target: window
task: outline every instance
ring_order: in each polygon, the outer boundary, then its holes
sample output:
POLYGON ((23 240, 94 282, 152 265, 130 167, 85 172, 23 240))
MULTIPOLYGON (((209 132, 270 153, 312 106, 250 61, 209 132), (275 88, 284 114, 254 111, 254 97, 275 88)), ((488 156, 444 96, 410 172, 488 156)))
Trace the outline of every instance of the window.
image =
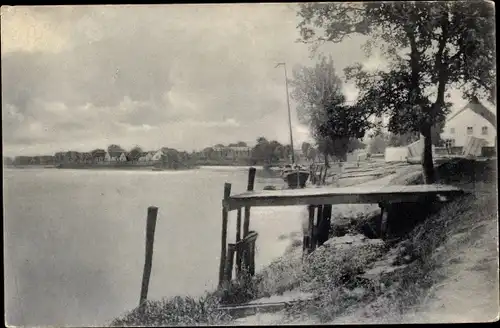
POLYGON ((467 133, 468 135, 472 135, 473 133, 473 127, 467 127, 467 133))
POLYGON ((455 128, 450 128, 450 134, 454 134, 455 132, 455 128))
POLYGON ((488 133, 488 127, 487 126, 483 126, 482 129, 482 135, 487 135, 488 133))
POLYGON ((455 139, 446 139, 445 142, 445 146, 448 148, 454 147, 455 145, 455 139))

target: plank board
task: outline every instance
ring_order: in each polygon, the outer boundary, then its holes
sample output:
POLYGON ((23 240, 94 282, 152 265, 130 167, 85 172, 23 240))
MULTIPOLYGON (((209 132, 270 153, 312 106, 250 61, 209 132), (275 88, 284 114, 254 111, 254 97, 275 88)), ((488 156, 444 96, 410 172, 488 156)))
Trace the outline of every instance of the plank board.
POLYGON ((449 185, 434 184, 430 185, 393 185, 379 186, 375 185, 363 186, 310 188, 301 189, 267 190, 248 192, 234 195, 223 201, 223 205, 229 210, 233 210, 245 206, 282 206, 305 205, 340 204, 372 204, 388 202, 415 202, 422 198, 422 196, 431 195, 455 196, 465 193, 462 189, 449 185))

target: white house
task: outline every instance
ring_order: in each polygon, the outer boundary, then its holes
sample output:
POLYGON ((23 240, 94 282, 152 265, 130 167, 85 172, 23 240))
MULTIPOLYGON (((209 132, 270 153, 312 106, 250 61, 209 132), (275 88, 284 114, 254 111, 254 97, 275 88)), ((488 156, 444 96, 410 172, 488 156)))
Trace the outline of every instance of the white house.
POLYGON ((157 161, 161 160, 163 153, 163 152, 161 149, 157 151, 151 158, 152 161, 157 161))
POLYGON ((225 147, 227 146, 215 146, 214 145, 213 150, 217 155, 219 158, 226 159, 246 159, 251 157, 252 148, 251 147, 239 146, 225 147))
POLYGON ((127 157, 126 157, 125 153, 121 153, 120 158, 119 156, 118 161, 122 162, 126 162, 127 161, 127 157))
POLYGON ((448 118, 445 124, 444 130, 441 134, 441 138, 445 141, 448 146, 455 147, 465 147, 471 136, 485 140, 484 145, 487 146, 492 147, 496 146, 496 116, 494 112, 486 107, 476 99, 470 102, 463 108, 448 118))
POLYGON ((114 156, 108 152, 106 152, 104 159, 107 162, 115 162, 120 161, 120 157, 121 157, 120 155, 116 155, 114 156))

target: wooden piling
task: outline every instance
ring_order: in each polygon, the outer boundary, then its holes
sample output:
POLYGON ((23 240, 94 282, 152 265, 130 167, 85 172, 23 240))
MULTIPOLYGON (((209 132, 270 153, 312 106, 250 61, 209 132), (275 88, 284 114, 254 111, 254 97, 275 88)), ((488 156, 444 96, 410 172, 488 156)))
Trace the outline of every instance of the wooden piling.
POLYGON ((328 240, 329 236, 330 227, 332 210, 332 205, 330 204, 325 204, 322 211, 321 220, 318 224, 317 243, 318 247, 322 245, 328 240))
POLYGON ((224 277, 224 284, 225 284, 229 285, 232 279, 232 274, 234 263, 234 256, 236 248, 235 244, 230 243, 228 246, 227 255, 225 264, 224 277))
MULTIPOLYGON (((241 223, 242 213, 241 208, 238 208, 237 213, 236 234, 236 245, 238 245, 241 240, 241 223)), ((240 247, 236 246, 236 276, 240 278, 241 270, 241 253, 239 250, 240 247)))
MULTIPOLYGON (((250 216, 250 207, 245 207, 244 223, 243 228, 243 237, 247 236, 249 232, 250 216)), ((254 185, 256 172, 256 168, 252 167, 249 170, 248 178, 247 191, 253 191, 254 189, 254 185)))
POLYGON ((323 212, 323 205, 319 205, 315 208, 317 208, 316 215, 316 220, 314 221, 313 230, 311 241, 312 249, 313 251, 318 245, 318 240, 320 221, 321 223, 323 212))
POLYGON ((308 222, 308 236, 307 240, 306 253, 308 254, 312 251, 313 235, 314 220, 315 210, 316 206, 312 205, 308 205, 308 215, 309 213, 308 222))
MULTIPOLYGON (((223 205, 222 212, 222 218, 221 241, 221 251, 219 271, 219 287, 221 287, 224 280, 224 270, 226 259, 227 230, 228 216, 228 211, 223 205)), ((224 200, 230 197, 231 189, 231 183, 224 183, 224 200)))
POLYGON ((255 248, 256 240, 258 236, 258 233, 254 231, 250 231, 248 235, 240 242, 239 248, 241 249, 242 253, 243 271, 246 271, 252 277, 255 273, 255 248))
POLYGON ((146 237, 145 255, 145 259, 141 289, 139 304, 139 307, 142 307, 147 298, 149 283, 152 265, 152 261, 155 229, 157 218, 158 208, 153 206, 149 206, 147 212, 146 237))
POLYGON ((255 274, 255 254, 256 240, 254 240, 250 243, 249 248, 250 252, 249 267, 249 272, 251 276, 254 276, 255 274))

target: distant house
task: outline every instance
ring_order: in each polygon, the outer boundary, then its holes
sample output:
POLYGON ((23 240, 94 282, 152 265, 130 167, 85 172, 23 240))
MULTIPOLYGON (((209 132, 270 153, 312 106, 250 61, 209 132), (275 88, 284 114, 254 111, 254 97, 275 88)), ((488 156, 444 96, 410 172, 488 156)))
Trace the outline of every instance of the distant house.
POLYGON ((127 157, 125 153, 126 152, 122 152, 119 157, 118 160, 120 162, 127 162, 127 157))
POLYGON ((152 161, 152 158, 154 154, 154 152, 143 152, 139 158, 139 162, 147 163, 152 161))
POLYGON ((213 147, 213 151, 217 158, 230 160, 245 159, 250 159, 252 152, 252 148, 244 146, 234 146, 228 147, 221 145, 217 145, 213 147))
POLYGON ((164 155, 163 150, 159 149, 161 150, 156 151, 153 156, 152 155, 151 161, 159 161, 161 160, 163 155, 164 155))
POLYGON ((489 109, 476 99, 474 99, 463 108, 451 116, 446 120, 444 130, 441 134, 441 137, 445 142, 448 147, 465 147, 471 137, 483 139, 485 146, 494 147, 496 146, 496 115, 489 109))
POLYGON ((95 163, 101 163, 105 161, 106 153, 107 152, 103 149, 96 149, 91 152, 92 158, 92 162, 95 163))
POLYGON ((105 161, 110 162, 115 162, 119 161, 119 159, 122 153, 121 152, 117 152, 111 151, 113 152, 106 152, 105 159, 105 161))
POLYGON ((143 162, 147 162, 147 158, 146 157, 148 153, 149 152, 142 152, 139 154, 138 161, 138 162, 145 163, 143 162))

